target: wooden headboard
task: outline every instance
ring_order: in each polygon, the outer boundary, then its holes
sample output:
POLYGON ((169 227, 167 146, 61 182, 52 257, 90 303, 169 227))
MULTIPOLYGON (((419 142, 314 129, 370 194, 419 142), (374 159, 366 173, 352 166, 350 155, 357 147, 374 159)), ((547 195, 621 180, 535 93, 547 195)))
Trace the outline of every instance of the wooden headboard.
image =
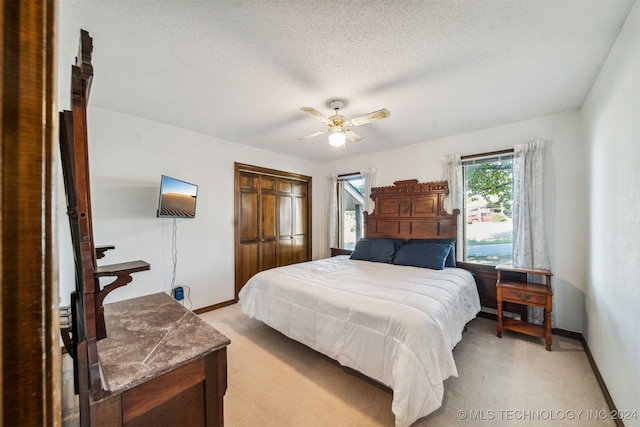
POLYGON ((443 202, 449 191, 447 181, 440 181, 419 183, 417 179, 394 182, 393 186, 372 188, 371 197, 375 204, 375 208, 372 214, 365 212, 364 220, 365 226, 365 238, 401 238, 406 240, 412 238, 457 238, 457 232, 459 211, 457 208, 451 215, 444 211, 443 202))
MULTIPOLYGON (((440 181, 421 183, 415 179, 394 182, 393 186, 371 188, 371 197, 376 205, 372 214, 364 213, 365 233, 365 238, 401 238, 405 240, 413 238, 456 238, 456 254, 460 253, 460 246, 457 240, 457 234, 459 210, 455 209, 451 215, 443 209, 443 201, 449 192, 447 181, 440 181)), ((456 266, 472 272, 478 287, 481 303, 484 307, 497 308, 495 285, 496 281, 495 266, 458 261, 456 266)), ((526 307, 515 304, 505 303, 504 310, 518 313, 522 316, 526 316, 526 307)))

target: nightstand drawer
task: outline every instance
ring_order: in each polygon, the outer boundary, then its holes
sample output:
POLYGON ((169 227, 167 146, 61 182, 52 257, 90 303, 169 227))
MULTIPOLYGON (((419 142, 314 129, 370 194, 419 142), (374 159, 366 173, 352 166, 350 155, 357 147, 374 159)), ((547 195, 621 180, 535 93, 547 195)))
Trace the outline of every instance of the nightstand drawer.
POLYGON ((523 291, 503 288, 502 291, 502 300, 523 304, 545 306, 546 302, 546 296, 544 295, 535 294, 523 291))

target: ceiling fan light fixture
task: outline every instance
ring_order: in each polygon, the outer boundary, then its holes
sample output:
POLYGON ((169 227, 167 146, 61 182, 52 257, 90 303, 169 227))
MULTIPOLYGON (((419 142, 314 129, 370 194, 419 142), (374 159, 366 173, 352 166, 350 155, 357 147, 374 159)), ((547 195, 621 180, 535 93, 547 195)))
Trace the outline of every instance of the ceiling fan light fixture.
POLYGON ((334 109, 334 114, 327 118, 312 107, 302 107, 301 110, 314 116, 329 127, 326 130, 314 133, 297 139, 304 140, 320 135, 328 133, 329 145, 333 147, 346 147, 346 139, 355 144, 360 143, 364 138, 350 129, 352 127, 359 126, 389 117, 390 113, 387 109, 378 110, 364 115, 349 119, 340 114, 340 108, 344 107, 344 102, 339 100, 335 100, 330 102, 329 106, 334 109))
POLYGON ((345 145, 346 141, 346 137, 342 132, 342 128, 339 126, 335 126, 337 127, 332 128, 332 130, 328 138, 329 138, 329 144, 334 147, 341 147, 345 145))

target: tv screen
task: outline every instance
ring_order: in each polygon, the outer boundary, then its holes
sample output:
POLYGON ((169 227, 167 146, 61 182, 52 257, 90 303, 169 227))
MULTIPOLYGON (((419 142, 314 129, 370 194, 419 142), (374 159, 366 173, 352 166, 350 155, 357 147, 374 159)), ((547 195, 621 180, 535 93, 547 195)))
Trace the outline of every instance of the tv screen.
POLYGON ((157 213, 157 217, 176 218, 194 218, 196 210, 197 191, 198 187, 193 184, 163 175, 162 174, 161 183, 159 205, 157 213))

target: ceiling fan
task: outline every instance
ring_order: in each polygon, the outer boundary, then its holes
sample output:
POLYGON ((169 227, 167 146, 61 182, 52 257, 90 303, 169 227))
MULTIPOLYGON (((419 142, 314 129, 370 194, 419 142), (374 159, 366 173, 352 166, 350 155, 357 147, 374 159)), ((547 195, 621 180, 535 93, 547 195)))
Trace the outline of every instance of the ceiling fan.
POLYGON ((348 128, 366 124, 371 122, 389 117, 390 113, 387 109, 378 110, 349 120, 338 112, 344 105, 344 101, 338 100, 334 100, 329 103, 329 107, 334 110, 334 116, 326 117, 313 108, 309 107, 302 107, 301 110, 313 115, 328 126, 327 129, 299 138, 299 140, 306 140, 329 132, 329 144, 337 147, 344 146, 347 138, 354 143, 360 143, 364 138, 348 128))

